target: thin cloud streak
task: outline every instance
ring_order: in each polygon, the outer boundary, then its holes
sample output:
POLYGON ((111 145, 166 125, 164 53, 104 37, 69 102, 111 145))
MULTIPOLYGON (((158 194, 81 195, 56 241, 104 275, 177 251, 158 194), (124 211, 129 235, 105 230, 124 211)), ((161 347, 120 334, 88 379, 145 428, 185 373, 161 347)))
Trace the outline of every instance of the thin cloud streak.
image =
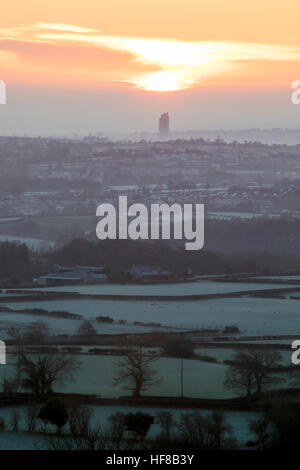
POLYGON ((37 23, 33 25, 33 28, 50 30, 63 31, 78 33, 89 33, 98 32, 100 31, 96 29, 86 28, 80 26, 72 25, 57 23, 37 23))
POLYGON ((170 39, 141 38, 114 36, 100 34, 99 30, 73 25, 50 23, 37 23, 32 26, 0 30, 5 39, 13 36, 15 40, 19 33, 19 40, 62 45, 68 44, 85 46, 91 48, 100 48, 129 54, 132 58, 128 60, 137 64, 152 66, 159 70, 137 73, 130 76, 125 72, 122 77, 122 71, 111 79, 114 81, 127 82, 138 88, 149 91, 176 91, 200 86, 208 79, 212 79, 239 67, 245 67, 246 62, 257 61, 273 62, 284 61, 300 61, 300 51, 294 48, 277 45, 246 42, 220 41, 201 41, 193 42, 170 39))
POLYGON ((235 66, 235 63, 255 60, 274 61, 283 61, 300 60, 300 53, 296 50, 288 47, 251 43, 221 42, 188 42, 173 40, 116 37, 101 35, 93 35, 89 36, 73 34, 54 34, 44 33, 39 35, 39 39, 79 42, 84 42, 94 46, 98 46, 131 53, 137 61, 143 64, 149 64, 161 67, 161 71, 132 77, 130 82, 140 88, 150 91, 174 91, 189 88, 201 83, 205 78, 214 76, 235 66))

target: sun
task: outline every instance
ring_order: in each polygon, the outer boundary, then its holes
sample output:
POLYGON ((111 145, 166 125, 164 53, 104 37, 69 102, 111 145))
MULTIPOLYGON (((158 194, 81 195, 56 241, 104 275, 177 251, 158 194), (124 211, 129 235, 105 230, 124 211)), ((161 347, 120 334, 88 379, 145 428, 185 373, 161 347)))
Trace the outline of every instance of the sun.
POLYGON ((190 85, 188 81, 184 79, 184 74, 179 71, 160 71, 138 77, 131 81, 136 87, 147 91, 164 92, 168 92, 181 90, 186 88, 190 85))

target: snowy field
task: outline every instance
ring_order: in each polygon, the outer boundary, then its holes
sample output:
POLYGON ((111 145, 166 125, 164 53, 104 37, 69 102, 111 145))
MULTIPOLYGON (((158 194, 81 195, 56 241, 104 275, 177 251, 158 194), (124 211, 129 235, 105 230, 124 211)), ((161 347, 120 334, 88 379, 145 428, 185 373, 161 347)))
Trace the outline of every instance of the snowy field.
POLYGON ((300 282, 300 275, 282 275, 278 276, 255 276, 254 279, 259 279, 270 280, 271 283, 272 281, 273 280, 280 280, 284 281, 291 280, 295 280, 300 282))
MULTIPOLYGON (((80 361, 80 368, 76 370, 73 381, 68 383, 64 386, 58 385, 54 387, 54 391, 65 393, 73 393, 93 395, 106 398, 116 398, 123 396, 130 395, 130 391, 122 389, 122 386, 113 387, 112 382, 118 370, 118 362, 120 358, 116 356, 88 355, 72 355, 80 361)), ((224 388, 224 384, 225 374, 228 366, 221 364, 216 364, 193 359, 185 359, 183 362, 184 392, 184 396, 194 398, 226 399, 236 396, 236 393, 229 391, 224 388)), ((170 396, 179 397, 181 393, 181 384, 180 380, 181 362, 180 358, 163 358, 158 359, 154 366, 162 380, 160 384, 147 388, 146 394, 156 396, 170 396)), ((6 378, 13 377, 15 368, 14 361, 9 354, 8 359, 8 363, 5 368, 5 374, 6 378)), ((229 359, 234 352, 229 350, 223 351, 215 351, 215 355, 219 357, 219 360, 229 359)), ((283 363, 288 363, 288 357, 285 353, 283 363)), ((0 370, 1 384, 4 372, 0 370)), ((213 356, 208 349, 204 354, 213 356)))
MULTIPOLYGON (((296 339, 300 334, 300 306, 299 301, 290 299, 269 299, 246 297, 242 298, 214 299, 199 301, 174 302, 158 301, 97 300, 78 299, 31 302, 16 302, 7 304, 10 308, 17 309, 43 308, 49 310, 62 310, 82 315, 87 319, 93 320, 98 316, 109 316, 116 320, 122 319, 131 324, 135 321, 146 322, 158 322, 165 326, 186 329, 213 328, 223 328, 230 325, 236 325, 245 335, 295 335, 296 339)), ((34 316, 30 321, 43 320, 51 326, 72 329, 78 327, 78 320, 52 319, 45 317, 34 316)), ((28 321, 23 315, 0 313, 0 326, 4 327, 10 318, 22 322, 28 321)), ((123 325, 110 325, 99 323, 97 327, 99 332, 108 332, 107 328, 111 328, 113 333, 123 325)), ((133 331, 131 325, 127 325, 133 331)))
MULTIPOLYGON (((119 358, 115 356, 80 355, 76 356, 81 363, 81 367, 76 372, 74 376, 74 380, 65 386, 56 386, 54 391, 66 393, 92 394, 107 398, 117 398, 131 393, 119 387, 113 387, 112 384, 113 379, 118 369, 117 365, 119 358)), ((223 386, 224 376, 227 366, 223 365, 207 363, 197 360, 184 360, 184 394, 186 397, 209 398, 229 398, 235 395, 231 392, 225 391, 223 386)), ((180 359, 170 358, 162 358, 154 365, 163 379, 161 384, 147 388, 147 394, 158 396, 180 396, 180 359)), ((12 377, 14 373, 14 366, 11 359, 8 358, 8 364, 5 366, 5 374, 7 378, 12 377)), ((0 370, 0 382, 1 384, 4 372, 0 370)))
MULTIPOLYGON (((222 362, 226 360, 231 360, 234 356, 236 352, 240 352, 241 349, 236 350, 228 348, 196 348, 195 353, 203 356, 207 356, 214 357, 218 362, 222 362)), ((278 351, 282 358, 281 361, 282 365, 287 366, 291 366, 291 362, 292 348, 291 351, 278 351)))
MULTIPOLYGON (((165 295, 174 296, 216 294, 245 291, 288 288, 294 287, 288 284, 286 285, 270 284, 242 282, 217 282, 201 280, 196 282, 161 284, 142 285, 136 284, 129 285, 112 284, 84 285, 61 286, 51 287, 44 287, 33 290, 37 291, 62 292, 74 292, 87 295, 148 295, 163 296, 165 295)), ((27 289, 29 292, 34 289, 27 289)))
POLYGON ((24 237, 9 235, 0 235, 0 242, 18 242, 24 244, 30 249, 36 251, 41 249, 45 243, 50 247, 54 247, 55 243, 55 242, 47 240, 34 238, 24 237))
MULTIPOLYGON (((24 328, 28 326, 28 324, 35 322, 42 322, 46 324, 50 330, 50 334, 53 334, 57 335, 62 334, 74 335, 81 324, 83 320, 77 319, 71 319, 36 315, 30 314, 4 312, 0 312, 0 336, 2 340, 6 340, 10 337, 7 334, 7 330, 12 327, 24 328)), ((117 334, 140 333, 146 333, 151 332, 155 329, 157 331, 170 331, 165 327, 160 328, 156 327, 135 325, 131 322, 127 324, 112 323, 102 323, 95 321, 93 316, 93 323, 96 330, 99 334, 117 334)), ((185 330, 181 328, 175 330, 180 331, 185 330)))

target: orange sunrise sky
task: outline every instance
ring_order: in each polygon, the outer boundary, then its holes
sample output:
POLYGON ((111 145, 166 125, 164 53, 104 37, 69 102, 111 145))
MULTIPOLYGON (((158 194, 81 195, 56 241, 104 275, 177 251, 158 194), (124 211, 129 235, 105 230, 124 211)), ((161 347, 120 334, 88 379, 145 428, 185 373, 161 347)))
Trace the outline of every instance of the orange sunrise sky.
POLYGON ((100 1, 92 0, 62 1, 12 0, 1 7, 0 28, 0 79, 7 83, 7 105, 0 108, 0 124, 3 132, 58 133, 98 131, 111 132, 155 131, 157 116, 164 111, 170 111, 172 128, 176 130, 225 127, 299 127, 300 108, 291 104, 291 82, 300 78, 300 39, 299 28, 300 6, 297 0, 278 2, 266 0, 239 1, 235 0, 120 0, 100 1))

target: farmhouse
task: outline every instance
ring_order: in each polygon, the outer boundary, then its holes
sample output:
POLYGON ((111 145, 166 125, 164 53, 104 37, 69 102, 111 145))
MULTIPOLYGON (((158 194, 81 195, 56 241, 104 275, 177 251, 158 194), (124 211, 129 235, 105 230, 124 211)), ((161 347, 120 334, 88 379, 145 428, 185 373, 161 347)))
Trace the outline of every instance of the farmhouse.
POLYGON ((56 264, 53 267, 52 272, 43 276, 40 276, 37 280, 38 284, 43 285, 73 284, 94 284, 99 283, 106 282, 108 278, 107 271, 104 267, 84 266, 67 267, 56 264))

